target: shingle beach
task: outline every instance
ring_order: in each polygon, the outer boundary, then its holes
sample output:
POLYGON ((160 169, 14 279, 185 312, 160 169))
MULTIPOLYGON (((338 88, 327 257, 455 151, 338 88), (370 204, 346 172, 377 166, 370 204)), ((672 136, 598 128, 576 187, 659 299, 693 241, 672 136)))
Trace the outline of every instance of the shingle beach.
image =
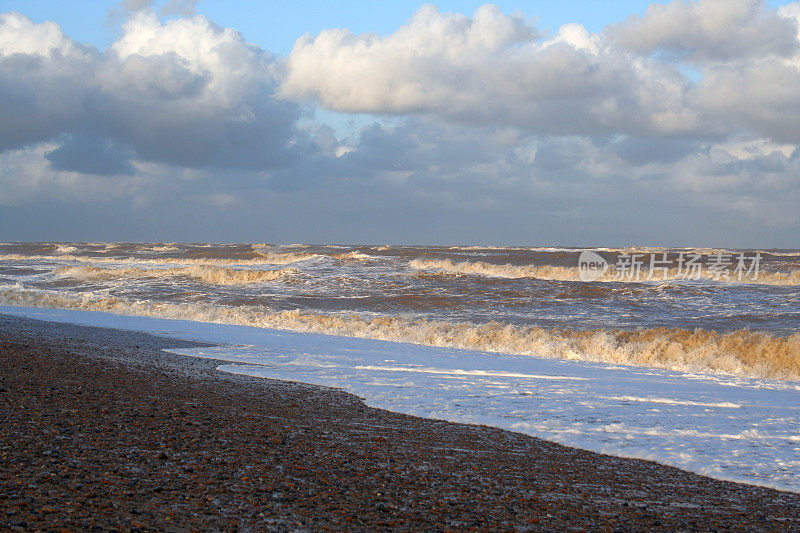
POLYGON ((800 531, 800 495, 710 479, 651 462, 600 455, 493 428, 422 419, 371 408, 353 394, 302 384, 236 376, 214 371, 219 362, 166 353, 162 348, 186 346, 191 343, 132 332, 83 327, 0 316, 0 530, 160 530, 175 531, 208 530, 534 530, 650 531, 657 530, 800 531))

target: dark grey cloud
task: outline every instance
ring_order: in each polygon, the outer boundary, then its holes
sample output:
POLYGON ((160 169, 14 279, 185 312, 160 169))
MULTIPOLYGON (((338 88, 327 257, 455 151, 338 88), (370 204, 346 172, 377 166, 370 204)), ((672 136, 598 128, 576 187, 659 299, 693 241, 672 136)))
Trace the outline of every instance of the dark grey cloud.
POLYGON ((363 168, 393 172, 414 171, 435 166, 442 174, 452 169, 454 164, 460 169, 484 162, 493 161, 496 157, 487 153, 486 146, 490 141, 473 132, 461 134, 453 128, 427 126, 423 121, 411 120, 395 127, 386 127, 375 124, 362 131, 356 149, 338 158, 342 167, 353 173, 363 168))
POLYGON ((119 4, 122 8, 130 12, 134 12, 149 8, 152 4, 154 0, 122 0, 119 4))
MULTIPOLYGON (((86 174, 61 181, 59 171, 36 169, 34 152, 6 170, 8 175, 21 176, 17 184, 0 180, 0 198, 17 198, 33 213, 62 202, 57 211, 71 221, 89 200, 94 207, 86 215, 104 221, 104 232, 142 239, 150 231, 166 240, 278 240, 301 241, 550 243, 569 244, 645 242, 667 244, 762 245, 765 234, 774 243, 790 244, 792 231, 800 230, 796 209, 800 187, 800 162, 795 154, 786 155, 758 142, 730 146, 698 144, 677 160, 628 163, 610 148, 625 140, 601 137, 542 138, 531 136, 509 139, 506 131, 490 129, 469 130, 418 120, 408 120, 395 126, 372 125, 342 153, 339 140, 292 165, 264 173, 245 169, 201 170, 176 181, 173 166, 97 180, 86 174), (113 220, 105 206, 114 204, 126 223, 113 220), (542 165, 542 158, 558 154, 558 166, 542 165), (67 195, 81 199, 82 205, 65 202, 67 195), (397 165, 392 154, 408 153, 397 165), (38 187, 27 189, 36 175, 38 187)), ((82 238, 109 238, 91 231, 82 238)))
POLYGON ((106 10, 106 23, 109 25, 115 25, 124 20, 130 15, 137 12, 151 9, 154 2, 153 0, 120 0, 109 8, 106 10))
POLYGON ((82 136, 71 136, 58 148, 45 154, 45 158, 50 162, 53 169, 70 171, 94 175, 111 176, 123 174, 131 175, 136 171, 130 162, 132 151, 106 140, 82 136))
POLYGON ((566 178, 565 172, 574 170, 576 161, 576 148, 575 143, 567 139, 557 139, 545 143, 539 147, 536 153, 534 165, 538 169, 547 173, 554 173, 566 178))
MULTIPOLYGON (((71 43, 67 46, 56 47, 42 40, 37 31, 30 38, 35 39, 36 53, 24 53, 8 42, 6 53, 0 53, 0 152, 9 149, 52 138, 80 121, 85 93, 85 81, 90 72, 90 66, 98 57, 90 51, 71 43)), ((0 31, 7 19, 7 15, 0 15, 0 31)), ((16 38, 13 32, 6 37, 16 38)))
POLYGON ((691 153, 696 147, 697 141, 692 139, 675 139, 627 137, 619 141, 609 144, 609 148, 621 158, 633 165, 642 165, 650 163, 672 163, 691 153))

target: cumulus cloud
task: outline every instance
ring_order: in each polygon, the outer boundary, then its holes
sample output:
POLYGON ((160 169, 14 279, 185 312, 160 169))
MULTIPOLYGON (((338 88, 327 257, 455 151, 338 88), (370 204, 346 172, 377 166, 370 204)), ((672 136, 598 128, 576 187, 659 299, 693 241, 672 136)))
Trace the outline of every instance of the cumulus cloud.
POLYGON ((355 35, 346 30, 325 30, 315 37, 305 36, 297 41, 287 61, 287 74, 280 91, 287 98, 317 102, 329 109, 346 112, 417 114, 431 116, 463 124, 511 126, 544 134, 608 133, 617 131, 673 134, 695 128, 696 116, 684 101, 688 84, 676 69, 661 63, 618 53, 599 36, 591 34, 578 24, 564 25, 552 39, 540 41, 535 30, 518 17, 503 15, 495 5, 479 7, 472 18, 457 14, 439 12, 433 5, 421 8, 408 23, 387 37, 371 34, 355 35))
POLYGON ((800 143, 800 131, 797 127, 800 116, 800 93, 796 90, 800 85, 800 69, 787 62, 776 60, 764 60, 759 62, 743 65, 725 65, 708 71, 695 92, 695 99, 698 105, 702 107, 719 122, 728 124, 728 129, 744 128, 767 136, 779 142, 800 143))
POLYGON ((542 39, 522 18, 502 14, 496 6, 482 6, 472 17, 440 12, 433 6, 422 7, 409 22, 390 35, 354 34, 346 30, 328 30, 298 39, 288 59, 280 93, 290 100, 315 103, 333 111, 420 116, 465 126, 514 128, 538 135, 623 135, 645 138, 717 139, 746 132, 784 142, 800 143, 797 126, 800 110, 800 52, 798 34, 800 3, 773 10, 756 0, 676 0, 668 4, 653 4, 642 17, 633 17, 596 35, 577 24, 566 24, 550 39, 542 39), (682 58, 695 61, 695 75, 687 75, 680 69, 682 58))
MULTIPOLYGON (((786 56, 767 54, 752 59, 717 63, 707 66, 694 91, 695 105, 703 109, 718 122, 727 124, 727 131, 743 128, 771 138, 779 142, 800 143, 800 132, 796 126, 800 117, 800 91, 795 90, 800 84, 800 50, 795 50, 794 54, 786 56)), ((795 43, 800 42, 798 31, 800 24, 800 3, 793 3, 779 10, 782 20, 791 22, 795 43)))
POLYGON ((67 136, 102 139, 120 145, 137 158, 196 168, 208 166, 256 168, 269 168, 287 164, 312 146, 297 137, 298 106, 274 99, 276 60, 271 55, 245 42, 235 30, 219 28, 203 17, 179 19, 162 24, 151 11, 136 12, 124 25, 122 35, 105 54, 79 45, 66 37, 55 23, 35 24, 23 15, 12 13, 0 16, 0 125, 0 150, 67 136))
POLYGON ((106 125, 113 135, 133 145, 139 155, 148 159, 194 167, 206 166, 268 168, 286 164, 301 154, 305 146, 296 145, 294 125, 300 113, 296 105, 273 99, 276 64, 272 56, 246 43, 235 30, 218 28, 203 17, 171 21, 162 25, 152 13, 134 16, 125 26, 125 33, 112 47, 97 74, 99 91, 93 104, 99 110, 106 125))
POLYGON ((674 0, 666 4, 655 3, 650 5, 643 16, 632 15, 625 22, 609 27, 606 32, 619 44, 640 54, 648 54, 661 50, 674 53, 693 61, 724 60, 773 54, 787 56, 796 51, 798 47, 795 24, 790 19, 780 16, 776 11, 767 9, 763 0, 704 0, 698 1, 674 0))
POLYGON ((84 88, 85 80, 99 56, 95 51, 81 46, 64 36, 59 26, 51 22, 36 25, 26 17, 16 13, 0 14, 0 151, 50 139, 79 120, 85 92, 84 88))

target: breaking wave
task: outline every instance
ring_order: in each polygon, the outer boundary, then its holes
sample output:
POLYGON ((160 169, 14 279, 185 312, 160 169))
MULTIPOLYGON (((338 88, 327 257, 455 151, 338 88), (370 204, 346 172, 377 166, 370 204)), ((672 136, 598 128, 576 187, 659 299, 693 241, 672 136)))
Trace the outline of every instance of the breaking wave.
POLYGON ((74 246, 68 245, 60 245, 55 249, 54 253, 61 255, 64 254, 69 254, 75 252, 79 250, 74 246))
MULTIPOLYGON (((72 247, 68 247, 54 255, 0 254, 0 261, 66 261, 86 263, 171 265, 169 264, 196 265, 272 265, 291 264, 318 258, 330 258, 342 261, 361 261, 378 259, 380 258, 356 251, 334 254, 323 254, 304 252, 281 252, 267 251, 254 248, 254 258, 196 257, 166 257, 152 258, 132 256, 116 256, 118 257, 76 255, 70 252, 77 251, 72 247)), ((166 246, 149 249, 150 252, 172 252, 177 250, 166 246)))
MULTIPOLYGON (((415 259, 408 262, 411 268, 424 271, 435 271, 441 274, 462 275, 479 275, 489 277, 516 279, 526 278, 559 281, 581 281, 577 267, 518 265, 504 264, 500 265, 477 261, 456 262, 446 259, 442 260, 415 259)), ((768 285, 784 285, 791 286, 800 285, 800 269, 789 272, 758 272, 758 279, 744 278, 740 281, 735 278, 717 280, 703 272, 701 279, 705 281, 717 281, 721 283, 750 283, 768 285)), ((660 272, 651 280, 646 280, 646 269, 644 269, 641 279, 632 281, 665 281, 686 279, 675 269, 669 269, 665 278, 660 272)), ((602 282, 620 282, 631 281, 627 279, 617 280, 614 265, 610 265, 608 271, 601 277, 593 281, 602 282)))
POLYGON ((580 331, 511 325, 495 321, 483 324, 412 319, 388 316, 372 318, 355 315, 328 315, 298 311, 273 312, 257 307, 227 307, 198 303, 193 304, 134 301, 92 293, 66 294, 45 290, 6 286, 0 289, 0 303, 7 305, 93 310, 124 314, 263 327, 396 341, 435 346, 478 350, 544 357, 663 368, 678 371, 709 372, 777 379, 800 379, 800 332, 784 337, 743 330, 722 334, 713 331, 658 328, 633 331, 601 330, 580 331))
POLYGON ((277 252, 267 246, 259 245, 252 245, 253 252, 259 257, 262 258, 272 264, 286 264, 303 261, 320 257, 319 254, 304 252, 277 252))
POLYGON ((349 260, 354 261, 362 261, 379 259, 378 257, 356 251, 346 253, 330 255, 334 258, 345 261, 349 260))
POLYGON ((292 268, 276 270, 241 270, 203 265, 179 268, 159 269, 147 269, 133 268, 111 269, 88 266, 64 267, 55 270, 55 274, 65 277, 88 280, 135 279, 176 277, 180 276, 192 278, 209 284, 224 285, 235 285, 256 283, 276 280, 288 276, 300 274, 299 270, 292 268))
POLYGON ((354 260, 358 261, 375 259, 375 257, 358 251, 353 251, 345 253, 321 253, 299 252, 276 252, 267 247, 257 245, 252 248, 258 256, 263 258, 274 264, 285 264, 319 258, 325 258, 327 257, 343 261, 354 260))

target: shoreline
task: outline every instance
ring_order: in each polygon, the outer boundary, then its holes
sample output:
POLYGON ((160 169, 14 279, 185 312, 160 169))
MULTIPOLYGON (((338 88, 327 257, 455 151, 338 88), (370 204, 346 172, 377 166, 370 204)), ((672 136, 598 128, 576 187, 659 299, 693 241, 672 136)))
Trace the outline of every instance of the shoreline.
POLYGON ((757 486, 719 481, 647 461, 601 455, 494 428, 423 419, 368 407, 356 397, 337 389, 216 372, 219 361, 171 354, 161 349, 204 345, 140 333, 57 323, 0 315, 0 388, 3 401, 0 443, 0 527, 45 528, 50 527, 140 529, 188 528, 243 529, 370 529, 525 528, 544 530, 569 527, 619 530, 732 529, 782 530, 800 528, 800 495, 757 486))

